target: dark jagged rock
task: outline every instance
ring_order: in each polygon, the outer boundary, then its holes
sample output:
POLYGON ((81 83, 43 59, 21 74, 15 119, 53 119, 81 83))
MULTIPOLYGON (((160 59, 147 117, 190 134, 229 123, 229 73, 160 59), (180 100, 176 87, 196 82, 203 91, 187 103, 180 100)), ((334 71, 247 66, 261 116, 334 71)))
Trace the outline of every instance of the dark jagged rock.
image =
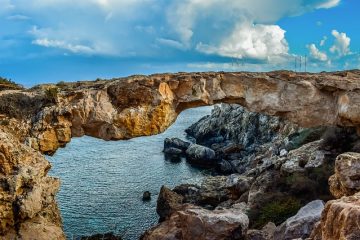
POLYGON ((217 160, 215 151, 207 147, 195 144, 193 144, 189 146, 189 147, 186 151, 186 157, 189 162, 193 164, 204 166, 216 166, 218 159, 217 160))
POLYGON ((79 239, 81 240, 121 240, 123 239, 119 236, 117 236, 113 233, 112 232, 108 233, 102 234, 97 234, 90 236, 84 236, 79 239))
POLYGON ((178 148, 173 147, 169 147, 163 150, 164 154, 171 156, 173 155, 175 156, 179 156, 183 154, 184 153, 183 150, 182 150, 178 148))
POLYGON ((149 191, 145 191, 143 194, 142 200, 145 201, 150 201, 151 199, 151 193, 149 191))
POLYGON ((222 104, 219 106, 215 106, 211 115, 204 117, 196 123, 189 127, 186 131, 188 135, 196 140, 197 144, 201 144, 214 150, 216 154, 216 158, 222 160, 217 164, 217 169, 220 173, 227 174, 236 172, 243 173, 251 163, 256 154, 262 154, 279 155, 282 147, 287 140, 286 137, 292 133, 296 133, 299 128, 295 125, 276 117, 269 116, 262 114, 250 112, 238 105, 234 104, 222 104), (272 151, 267 150, 272 147, 272 151))
POLYGON ((169 148, 174 148, 179 149, 185 152, 190 145, 190 143, 182 140, 178 138, 166 138, 164 141, 164 151, 169 148))
POLYGON ((225 154, 229 154, 235 151, 238 152, 243 149, 250 154, 255 151, 256 148, 277 138, 284 132, 291 132, 296 126, 282 120, 278 117, 274 117, 248 111, 239 105, 233 104, 223 104, 220 106, 215 106, 211 115, 203 118, 199 121, 191 126, 185 132, 196 139, 196 143, 210 147, 213 143, 222 143, 226 141, 230 143, 222 148, 222 152, 225 154), (218 139, 219 141, 214 142, 212 139, 218 139))

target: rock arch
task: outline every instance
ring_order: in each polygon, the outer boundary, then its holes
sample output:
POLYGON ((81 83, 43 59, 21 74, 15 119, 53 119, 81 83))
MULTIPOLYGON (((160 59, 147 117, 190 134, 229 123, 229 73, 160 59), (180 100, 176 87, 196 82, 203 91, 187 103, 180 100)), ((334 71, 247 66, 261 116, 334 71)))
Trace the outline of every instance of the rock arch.
POLYGON ((25 91, 12 91, 0 92, 0 102, 16 96, 25 96, 33 102, 31 111, 25 106, 17 106, 24 117, 11 118, 11 114, 7 113, 0 116, 9 123, 0 127, 0 235, 10 239, 17 235, 26 239, 27 235, 36 234, 37 239, 47 239, 46 235, 51 234, 58 239, 64 238, 61 226, 61 219, 54 197, 59 187, 59 181, 46 175, 51 166, 39 152, 51 154, 75 137, 87 135, 108 140, 128 139, 134 137, 161 133, 174 122, 178 114, 184 109, 223 102, 240 104, 252 111, 261 112, 286 118, 305 127, 324 125, 335 125, 360 127, 360 71, 315 74, 280 71, 267 73, 227 73, 223 72, 195 73, 159 74, 148 76, 136 76, 108 81, 73 83, 62 85, 55 104, 37 109, 35 99, 42 99, 43 91, 36 89, 25 91))

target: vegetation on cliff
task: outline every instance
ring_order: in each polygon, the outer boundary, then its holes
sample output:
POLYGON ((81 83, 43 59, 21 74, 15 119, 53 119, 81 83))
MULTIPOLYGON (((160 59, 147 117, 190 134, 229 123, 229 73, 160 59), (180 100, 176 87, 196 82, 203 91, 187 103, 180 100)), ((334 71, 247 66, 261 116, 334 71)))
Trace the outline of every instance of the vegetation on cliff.
POLYGON ((20 85, 16 83, 10 79, 4 78, 5 77, 0 77, 0 91, 3 90, 17 90, 22 89, 24 88, 20 85))

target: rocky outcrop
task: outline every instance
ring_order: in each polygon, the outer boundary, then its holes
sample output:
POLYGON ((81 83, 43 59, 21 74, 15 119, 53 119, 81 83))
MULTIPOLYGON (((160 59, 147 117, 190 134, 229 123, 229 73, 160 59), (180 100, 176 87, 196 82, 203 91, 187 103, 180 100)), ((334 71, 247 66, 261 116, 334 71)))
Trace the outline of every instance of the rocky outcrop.
POLYGON ((249 222, 248 218, 241 210, 235 209, 226 209, 210 211, 202 208, 191 205, 186 205, 183 210, 175 212, 167 221, 165 221, 158 226, 147 231, 141 238, 143 240, 155 240, 172 239, 191 240, 195 239, 200 240, 224 240, 229 239, 238 240, 243 239, 248 227, 249 222))
POLYGON ((276 117, 249 111, 242 107, 236 104, 223 104, 219 105, 215 105, 211 115, 204 117, 200 120, 189 127, 186 131, 188 135, 196 139, 196 143, 217 149, 222 147, 221 151, 226 154, 230 154, 232 152, 239 152, 243 150, 250 154, 256 151, 257 148, 264 144, 275 140, 281 138, 281 135, 288 135, 298 129, 295 125, 283 120, 279 117, 276 117))
POLYGON ((186 157, 189 162, 193 164, 205 166, 214 166, 216 165, 218 161, 217 162, 215 151, 207 147, 195 144, 192 144, 186 151, 186 157))
POLYGON ((348 197, 344 197, 340 199, 327 202, 327 203, 321 217, 321 222, 319 226, 316 230, 312 235, 312 239, 317 239, 336 240, 340 239, 347 240, 351 240, 360 239, 360 194, 359 193, 348 197))
POLYGON ((335 174, 329 178, 330 191, 336 198, 340 198, 343 196, 349 196, 355 193, 360 191, 360 153, 355 153, 350 152, 339 155, 336 159, 335 166, 335 174))
POLYGON ((295 239, 305 239, 309 237, 313 229, 315 224, 319 221, 321 214, 324 208, 324 202, 320 200, 316 200, 309 203, 305 206, 300 209, 296 215, 288 219, 282 224, 277 228, 274 234, 274 239, 290 240, 295 239))
POLYGON ((360 239, 360 194, 359 190, 360 160, 360 156, 358 153, 348 152, 340 155, 336 158, 335 169, 335 174, 329 178, 330 191, 335 197, 340 199, 329 201, 326 203, 324 211, 322 213, 321 220, 311 234, 311 238, 317 240, 325 239, 328 240, 342 239, 347 240, 360 239))
MULTIPOLYGON (((195 73, 161 74, 146 76, 137 76, 109 81, 89 82, 68 84, 64 87, 54 86, 59 88, 55 101, 49 98, 40 87, 29 92, 21 91, 5 91, 0 93, 0 113, 17 118, 25 123, 28 130, 23 136, 33 147, 47 153, 52 153, 59 147, 63 146, 69 141, 70 137, 87 135, 107 140, 132 138, 137 136, 157 134, 165 130, 175 120, 178 113, 184 109, 192 107, 213 104, 218 102, 237 103, 254 112, 261 112, 271 115, 277 115, 305 127, 325 125, 360 126, 357 92, 360 91, 359 72, 351 71, 343 73, 301 74, 289 72, 251 73, 195 73), (14 98, 23 100, 14 104, 6 104, 14 102, 14 98)), ((261 125, 268 120, 264 117, 264 122, 260 121, 261 125)))
POLYGON ((48 239, 50 235, 54 239, 65 239, 63 232, 59 210, 55 201, 55 195, 59 188, 60 183, 58 179, 47 176, 47 173, 51 167, 48 161, 38 152, 22 144, 12 135, 4 132, 0 130, 0 233, 1 239, 48 239))
POLYGON ((180 195, 171 190, 164 186, 162 186, 160 192, 157 202, 157 206, 156 210, 160 218, 160 222, 170 217, 173 212, 174 214, 174 212, 182 209, 183 198, 184 197, 180 195))
MULTIPOLYGON (((26 90, 10 90, 0 91, 1 166, 0 217, 0 236, 11 238, 16 234, 23 237, 36 235, 36 239, 48 239, 44 236, 50 234, 56 238, 63 238, 60 219, 54 196, 58 187, 58 180, 46 176, 50 165, 42 156, 32 150, 52 155, 60 147, 64 147, 72 138, 87 135, 108 140, 127 139, 139 136, 158 134, 171 125, 182 110, 193 107, 213 104, 221 102, 228 103, 237 103, 254 112, 260 112, 281 117, 305 127, 329 125, 352 126, 359 129, 360 123, 360 75, 359 71, 350 71, 338 73, 327 73, 313 74, 282 71, 267 73, 195 73, 159 74, 148 76, 136 76, 108 81, 70 83, 63 86, 48 85, 26 90)), ((272 166, 272 161, 263 157, 257 163, 271 163, 262 169, 272 166)), ((240 161, 233 164, 239 167, 240 161)), ((231 148, 224 151, 232 152, 231 148)))

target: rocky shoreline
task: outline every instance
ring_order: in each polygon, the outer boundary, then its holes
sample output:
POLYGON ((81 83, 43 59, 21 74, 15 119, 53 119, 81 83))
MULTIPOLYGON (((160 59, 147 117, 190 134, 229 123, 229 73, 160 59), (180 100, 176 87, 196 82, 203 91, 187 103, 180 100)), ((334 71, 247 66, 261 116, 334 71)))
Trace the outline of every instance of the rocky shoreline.
MULTIPOLYGON (((238 105, 223 104, 215 107, 210 116, 206 116, 186 130, 193 143, 174 138, 164 140, 164 153, 175 157, 184 156, 190 164, 207 168, 211 167, 216 170, 217 176, 206 177, 200 185, 183 184, 172 189, 162 186, 157 204, 157 210, 161 223, 143 235, 142 240, 167 239, 235 239, 260 240, 289 239, 356 239, 360 237, 360 229, 353 223, 346 222, 346 229, 353 229, 351 233, 343 233, 339 228, 335 234, 324 221, 329 217, 334 219, 332 207, 342 201, 332 199, 352 195, 357 192, 358 182, 354 177, 359 175, 359 168, 355 168, 360 162, 360 139, 354 128, 324 127, 302 128, 281 118, 250 112, 238 105), (343 188, 345 182, 348 187, 343 188)), ((344 210, 356 214, 352 205, 344 210)), ((339 227, 344 227, 344 223, 339 220, 339 227)))
MULTIPOLYGON (((235 141, 233 145, 222 145, 215 142, 203 143, 208 146, 196 145, 186 150, 187 154, 193 156, 193 161, 199 164, 203 155, 210 156, 218 168, 225 172, 244 175, 249 178, 249 185, 256 186, 259 191, 245 190, 249 192, 248 196, 256 196, 264 192, 279 194, 274 189, 281 189, 280 193, 298 193, 298 188, 293 189, 294 177, 286 177, 283 185, 283 174, 301 173, 301 177, 311 169, 327 165, 327 160, 341 153, 349 138, 360 130, 360 72, 356 70, 341 72, 312 74, 281 71, 266 73, 227 73, 223 72, 160 74, 90 82, 64 83, 37 86, 31 89, 6 89, 0 91, 0 239, 15 239, 65 239, 59 211, 55 198, 60 184, 59 179, 46 176, 51 166, 42 154, 52 154, 60 147, 65 147, 71 138, 86 135, 108 140, 128 139, 139 136, 158 134, 171 125, 182 110, 198 106, 211 105, 219 102, 240 104, 251 111, 278 116, 302 127, 333 126, 346 127, 345 132, 333 130, 339 146, 323 149, 321 141, 310 142, 297 148, 282 146, 282 138, 294 130, 284 128, 275 121, 273 130, 259 139, 246 138, 235 141), (279 143, 274 150, 260 149, 268 141, 271 137, 270 144, 279 143), (279 186, 265 185, 275 179, 279 179, 279 186), (284 131, 284 135, 280 134, 278 139, 272 135, 280 131, 284 131)), ((351 234, 358 234, 350 220, 357 216, 358 196, 355 195, 328 202, 325 206, 321 222, 316 229, 323 234, 323 239, 335 239, 332 234, 349 239, 351 234), (331 223, 340 224, 338 231, 326 232, 331 223), (333 212, 348 213, 341 219, 334 219, 333 212)), ((330 178, 330 190, 338 197, 358 192, 357 172, 352 172, 339 163, 339 167, 335 167, 335 176, 330 178)), ((188 212, 189 219, 200 219, 193 216, 201 216, 201 219, 216 219, 218 215, 193 205, 188 212)), ((235 228, 232 232, 238 237, 247 230, 246 215, 239 214, 241 218, 241 229, 235 228)), ((238 220, 229 211, 218 209, 220 215, 235 222, 238 220)), ((314 178, 304 184, 307 200, 312 193, 309 188, 314 187, 314 178)), ((265 205, 256 201, 248 201, 247 205, 265 205)), ((341 155, 336 159, 342 159, 346 156, 350 159, 357 159, 356 154, 351 158, 346 155, 341 155)), ((204 228, 213 229, 218 225, 208 225, 204 228)), ((325 177, 329 172, 325 170, 325 174, 311 174, 325 177)), ((215 135, 213 141, 219 141, 220 136, 215 135)), ((242 133, 237 131, 227 135, 242 133)), ((219 134, 226 140, 226 135, 219 134)), ((243 132, 249 131, 244 127, 243 132)), ((356 151, 351 149, 345 151, 356 151)))

